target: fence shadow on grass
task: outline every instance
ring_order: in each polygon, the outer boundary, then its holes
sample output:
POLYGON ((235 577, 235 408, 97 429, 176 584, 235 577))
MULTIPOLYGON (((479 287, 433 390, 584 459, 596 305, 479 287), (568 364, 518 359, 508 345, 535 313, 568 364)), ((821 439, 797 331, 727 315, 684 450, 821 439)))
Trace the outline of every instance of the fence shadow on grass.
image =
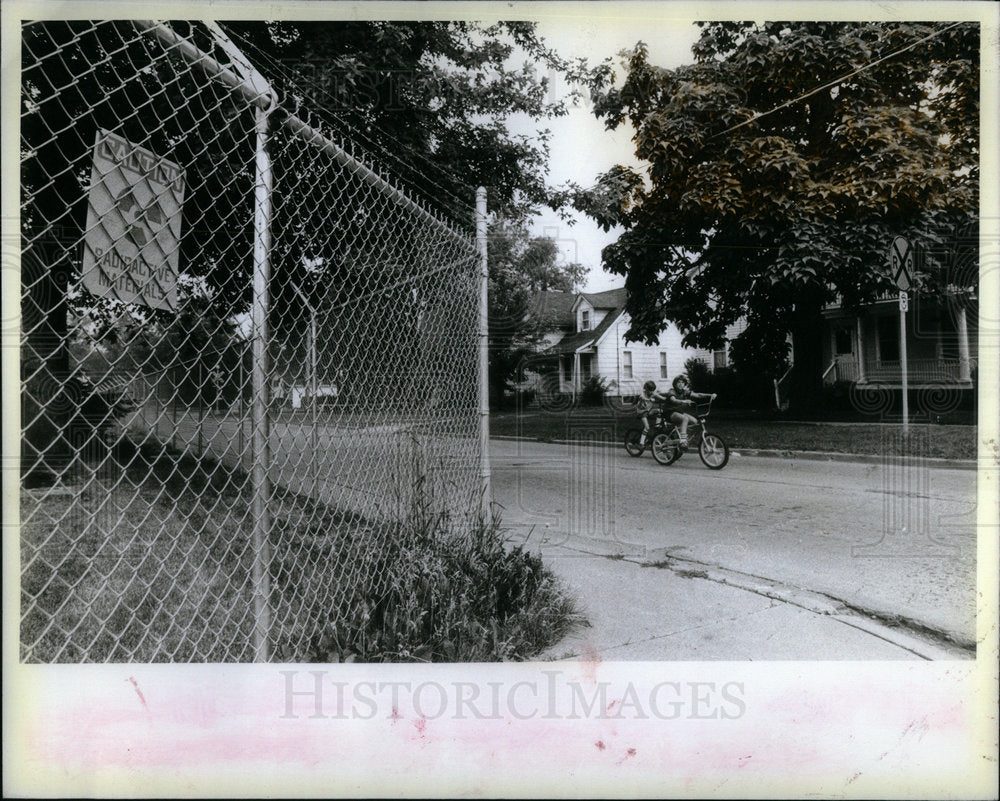
MULTIPOLYGON (((28 662, 249 662, 253 657, 252 502, 247 474, 162 447, 120 440, 111 458, 94 457, 102 475, 83 462, 70 474, 82 482, 48 497, 22 525, 21 659, 28 662)), ((506 543, 499 519, 462 521, 437 507, 422 485, 405 495, 410 509, 382 520, 338 510, 287 488, 275 487, 269 504, 270 652, 273 661, 482 661, 529 658, 557 642, 577 619, 571 602, 538 558, 506 543)), ((21 507, 28 513, 38 501, 25 489, 21 507)))

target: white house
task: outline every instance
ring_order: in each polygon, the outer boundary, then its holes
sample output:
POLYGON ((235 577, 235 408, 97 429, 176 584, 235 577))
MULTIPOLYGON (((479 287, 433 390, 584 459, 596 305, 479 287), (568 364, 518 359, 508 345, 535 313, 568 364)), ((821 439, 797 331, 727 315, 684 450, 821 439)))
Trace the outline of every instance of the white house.
POLYGON ((591 376, 600 376, 609 382, 609 393, 615 395, 637 395, 646 379, 655 381, 659 389, 666 389, 674 376, 684 371, 685 361, 696 356, 713 365, 713 352, 704 350, 687 348, 681 344, 681 332, 669 322, 655 345, 649 345, 639 342, 626 342, 624 337, 630 326, 630 320, 625 310, 626 290, 621 288, 597 293, 570 293, 547 291, 536 294, 533 313, 550 324, 551 328, 539 350, 539 361, 555 360, 558 366, 558 387, 561 392, 576 393, 591 376))

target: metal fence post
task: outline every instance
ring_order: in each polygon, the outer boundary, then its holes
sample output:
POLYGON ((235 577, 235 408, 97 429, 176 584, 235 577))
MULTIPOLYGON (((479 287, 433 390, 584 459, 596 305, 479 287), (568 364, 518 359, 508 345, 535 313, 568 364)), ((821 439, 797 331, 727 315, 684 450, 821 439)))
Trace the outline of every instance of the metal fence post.
POLYGON ((238 405, 238 441, 239 465, 241 469, 245 469, 246 465, 245 452, 245 427, 246 423, 245 404, 245 399, 246 381, 245 374, 246 346, 245 342, 241 347, 239 358, 238 372, 239 378, 238 382, 239 386, 238 405))
POLYGON ((491 473, 489 455, 489 389, 488 288, 487 210, 487 197, 485 187, 478 187, 476 195, 476 228, 477 244, 480 260, 479 287, 479 403, 480 423, 479 427, 480 449, 480 481, 481 503, 480 508, 481 518, 485 523, 489 519, 491 504, 491 473))
POLYGON ((205 389, 203 377, 203 367, 199 359, 198 370, 198 409, 199 413, 198 420, 197 449, 197 454, 199 458, 203 455, 204 450, 203 445, 204 416, 204 397, 205 389))
POLYGON ((310 305, 309 354, 309 365, 311 381, 312 405, 312 432, 311 443, 312 451, 309 459, 311 467, 311 496, 316 500, 318 491, 318 405, 319 401, 318 394, 317 363, 317 337, 316 310, 310 305))
MULTIPOLYGON (((20 111, 22 298, 21 340, 22 458, 33 483, 22 492, 20 652, 24 662, 244 662, 313 657, 328 624, 339 636, 356 626, 359 596, 382 581, 385 545, 405 523, 411 499, 439 543, 492 506, 489 492, 486 267, 469 224, 456 227, 447 208, 433 210, 353 155, 294 115, 217 24, 194 19, 175 30, 167 21, 54 19, 21 24, 22 86, 31 90, 20 111), (157 199, 149 220, 159 225, 148 249, 121 228, 151 192, 157 199), (65 315, 65 286, 52 275, 72 260, 87 281, 77 313, 65 315), (288 382, 306 371, 312 414, 285 415, 280 399, 288 382), (145 373, 149 380, 97 421, 93 398, 145 373), (117 328, 95 325, 90 310, 114 299, 157 311, 106 309, 117 328), (306 267, 309 305, 290 297, 299 266, 306 267), (321 408, 335 386, 348 409, 332 416, 321 408), (186 254, 203 254, 213 268, 185 273, 186 254), (420 483, 405 489, 396 482, 411 458, 420 483), (147 458, 127 459, 135 445, 148 445, 147 458), (201 457, 198 474, 185 484, 183 474, 201 457), (80 432, 57 431, 71 419, 82 423, 80 432), (227 403, 238 375, 239 402, 227 403), (240 467, 229 457, 239 443, 240 467)), ((321 109, 310 109, 290 80, 289 104, 323 127, 321 109)), ((360 643, 364 658, 381 655, 360 643)))
POLYGON ((268 504, 269 498, 269 482, 270 446, 267 350, 271 235, 272 168, 268 147, 268 126, 269 109, 256 109, 256 158, 252 324, 253 359, 252 364, 252 448, 253 567, 252 571, 255 619, 254 642, 254 661, 263 662, 268 660, 268 634, 270 626, 269 537, 270 524, 268 504))

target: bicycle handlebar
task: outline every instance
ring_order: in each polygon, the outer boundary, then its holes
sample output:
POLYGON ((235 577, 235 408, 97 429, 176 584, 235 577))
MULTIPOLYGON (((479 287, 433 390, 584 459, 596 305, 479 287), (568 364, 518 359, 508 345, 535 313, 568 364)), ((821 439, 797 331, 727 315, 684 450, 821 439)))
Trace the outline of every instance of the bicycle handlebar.
MULTIPOLYGON (((697 410, 702 407, 706 407, 705 415, 711 408, 713 401, 717 398, 717 394, 712 394, 707 401, 692 401, 693 408, 697 410)), ((675 412, 683 411, 682 409, 668 408, 663 401, 658 404, 661 411, 668 414, 675 412)))

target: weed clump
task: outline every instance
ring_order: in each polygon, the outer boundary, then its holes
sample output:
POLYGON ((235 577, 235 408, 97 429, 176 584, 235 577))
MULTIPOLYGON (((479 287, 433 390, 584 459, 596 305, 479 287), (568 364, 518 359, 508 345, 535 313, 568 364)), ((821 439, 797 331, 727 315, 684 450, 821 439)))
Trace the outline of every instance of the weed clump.
POLYGON ((428 514, 425 507, 391 528, 383 549, 366 548, 361 562, 352 562, 353 585, 310 643, 308 658, 315 661, 488 661, 529 659, 560 640, 578 618, 573 603, 538 556, 506 541, 498 519, 478 520, 465 532, 447 513, 428 514))

